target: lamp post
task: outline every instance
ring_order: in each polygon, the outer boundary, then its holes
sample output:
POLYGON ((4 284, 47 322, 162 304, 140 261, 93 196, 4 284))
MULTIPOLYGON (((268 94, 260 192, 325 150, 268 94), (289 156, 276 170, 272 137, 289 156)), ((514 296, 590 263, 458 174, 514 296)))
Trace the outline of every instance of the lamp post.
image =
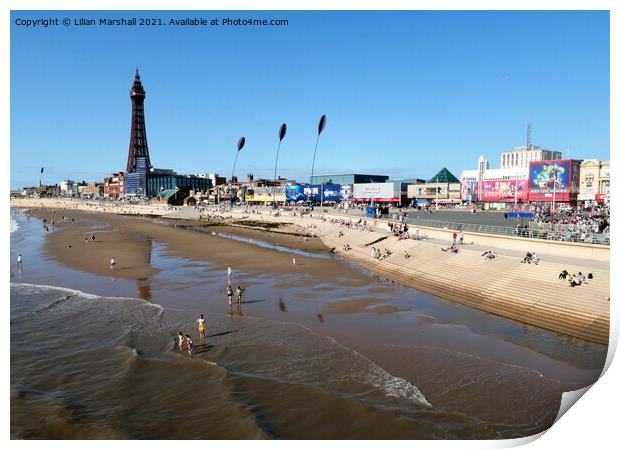
POLYGON ((553 187, 552 206, 552 214, 554 218, 555 216, 555 205, 556 191, 557 171, 555 167, 553 169, 553 187))
POLYGON ((234 177, 234 173, 238 156, 240 150, 244 147, 245 143, 245 137, 241 137, 238 142, 237 146, 237 150, 234 161, 231 177, 231 184, 234 177))
POLYGON ((238 156, 239 153, 244 146, 245 144, 245 137, 241 137, 238 142, 237 147, 237 149, 234 161, 231 177, 230 181, 231 187, 231 208, 232 206, 232 199, 233 201, 232 192, 232 186, 236 164, 238 156))
POLYGON ((555 164, 550 168, 553 172, 553 184, 552 205, 552 213, 555 217, 555 210, 556 194, 557 176, 558 172, 563 173, 564 169, 562 167, 556 166, 555 164))
POLYGON ((287 128, 287 127, 286 123, 283 123, 280 128, 279 131, 279 141, 277 149, 275 164, 274 171, 274 185, 272 189, 274 208, 276 204, 275 197, 275 184, 277 180, 277 167, 278 159, 280 148, 281 143, 286 134, 287 128))
POLYGON ((518 180, 515 180, 515 190, 514 203, 514 207, 515 213, 517 210, 517 205, 518 187, 518 180))
MULTIPOLYGON (((318 127, 318 132, 315 144, 312 165, 310 181, 310 193, 312 193, 312 186, 314 169, 316 153, 320 136, 326 124, 326 116, 322 115, 319 122, 318 127)), ((322 205, 322 194, 321 196, 321 207, 322 205)))

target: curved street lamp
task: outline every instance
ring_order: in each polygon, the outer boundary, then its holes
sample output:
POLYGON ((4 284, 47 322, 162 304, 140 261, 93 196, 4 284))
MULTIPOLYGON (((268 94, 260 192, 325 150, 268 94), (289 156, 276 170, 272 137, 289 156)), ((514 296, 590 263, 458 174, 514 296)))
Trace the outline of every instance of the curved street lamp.
POLYGON ((273 194, 273 200, 275 206, 275 183, 277 180, 277 166, 280 148, 281 143, 286 134, 287 128, 287 127, 286 123, 283 123, 280 128, 279 131, 279 141, 276 156, 274 171, 274 189, 272 190, 273 194))
MULTIPOLYGON (((314 168, 317 148, 318 146, 319 138, 326 124, 326 116, 322 115, 319 122, 318 126, 318 130, 317 139, 316 139, 312 165, 310 181, 310 193, 312 196, 312 187, 314 168)), ((321 200, 322 198, 322 193, 321 195, 321 200)), ((321 202, 322 204, 322 199, 321 202)))
POLYGON ((241 137, 238 142, 236 155, 234 161, 231 177, 231 184, 232 182, 234 177, 234 173, 238 156, 240 150, 244 147, 245 143, 245 137, 241 137))

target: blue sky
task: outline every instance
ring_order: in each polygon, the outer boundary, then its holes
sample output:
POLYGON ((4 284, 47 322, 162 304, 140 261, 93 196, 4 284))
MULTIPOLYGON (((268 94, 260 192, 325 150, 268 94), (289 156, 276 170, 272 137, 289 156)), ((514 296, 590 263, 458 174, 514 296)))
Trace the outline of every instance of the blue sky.
POLYGON ((607 12, 508 11, 504 12, 237 12, 39 12, 12 11, 11 20, 11 188, 38 183, 40 167, 45 166, 44 182, 58 182, 65 178, 100 180, 108 173, 126 168, 131 110, 129 92, 137 65, 146 91, 145 112, 151 162, 157 167, 174 169, 181 173, 217 172, 229 177, 239 136, 247 137, 235 171, 239 176, 272 177, 280 123, 287 122, 288 132, 281 147, 277 174, 302 181, 308 180, 319 117, 325 113, 329 121, 319 143, 315 174, 367 172, 400 177, 429 178, 444 166, 458 176, 463 169, 474 168, 481 152, 497 167, 500 152, 526 143, 526 122, 533 121, 533 143, 578 158, 609 159, 609 16, 607 12), (27 28, 15 25, 16 18, 160 17, 165 23, 172 17, 289 19, 288 27, 70 27, 27 28))

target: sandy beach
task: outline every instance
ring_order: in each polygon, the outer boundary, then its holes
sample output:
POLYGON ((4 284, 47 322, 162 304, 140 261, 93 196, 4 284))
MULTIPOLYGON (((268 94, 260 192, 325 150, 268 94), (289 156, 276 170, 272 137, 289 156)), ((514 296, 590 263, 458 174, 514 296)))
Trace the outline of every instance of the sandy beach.
MULTIPOLYGON (((228 218, 201 223, 177 217, 166 219, 81 210, 54 208, 29 208, 30 222, 22 222, 11 252, 25 252, 25 269, 11 277, 22 284, 14 288, 28 290, 28 283, 69 287, 102 296, 97 302, 85 296, 89 314, 75 312, 71 323, 97 317, 99 326, 83 328, 119 338, 110 343, 113 358, 126 358, 125 349, 135 349, 127 383, 137 377, 156 386, 166 380, 172 390, 185 375, 173 374, 179 362, 174 342, 177 329, 194 331, 196 314, 206 312, 209 338, 193 359, 205 359, 226 369, 226 387, 210 394, 206 414, 214 424, 231 403, 219 395, 230 390, 243 394, 233 402, 254 404, 263 418, 248 428, 246 437, 290 437, 327 437, 425 437, 521 436, 541 431, 553 422, 562 392, 590 384, 599 376, 607 348, 535 328, 412 290, 389 274, 376 277, 380 270, 350 261, 342 252, 330 253, 330 240, 338 241, 339 224, 317 222, 304 226, 294 223, 295 218, 282 217, 284 233, 227 225, 228 218), (248 291, 242 305, 226 315, 225 291, 227 267, 233 267, 233 285, 240 284, 248 291), (131 312, 140 305, 131 301, 112 319, 103 318, 121 306, 107 296, 137 297, 157 306, 152 312, 131 312), (56 223, 48 233, 40 227, 43 218, 56 223), (118 269, 109 269, 109 257, 117 258, 118 269), (394 422, 394 412, 410 419, 394 422), (431 412, 421 403, 420 397, 433 406, 431 412), (109 327, 125 324, 122 329, 111 333, 109 327), (173 365, 161 367, 162 357, 173 365), (321 413, 308 405, 322 405, 321 413), (313 425, 305 417, 318 417, 313 425), (85 240, 95 233, 95 242, 85 240), (91 311, 101 304, 101 312, 91 311)), ((16 415, 28 416, 33 401, 24 387, 14 387, 16 415)), ((112 385, 99 388, 108 394, 88 401, 96 406, 128 388, 112 385)), ((182 362, 187 376, 221 378, 218 372, 201 374, 203 367, 182 362)), ((63 303, 52 302, 41 310, 56 314, 64 327, 63 303)), ((203 408, 197 405, 188 406, 182 397, 167 400, 179 410, 203 408)), ((152 437, 163 431, 154 415, 146 426, 152 437)), ((68 435, 93 436, 93 428, 81 428, 79 433, 66 429, 68 435)), ((58 354, 48 362, 38 361, 55 374, 58 354)), ((246 412, 224 416, 245 424, 246 412)), ((76 377, 84 376, 83 364, 92 364, 89 358, 76 368, 76 377)), ((213 432, 196 430, 196 436, 227 436, 213 432)), ((51 338, 61 341, 72 332, 60 331, 51 338)), ((33 425, 32 436, 50 436, 33 425)), ((83 399, 89 391, 75 391, 70 395, 83 399)), ((360 232, 364 240, 373 239, 372 233, 360 232)), ((436 249, 436 244, 420 242, 426 247, 436 249)), ((177 434, 166 426, 168 438, 177 434)), ((108 353, 92 358, 111 359, 108 353)), ((26 348, 33 346, 25 333, 26 348)), ((83 344, 93 346, 91 336, 83 344)), ((419 248, 415 257, 423 258, 419 248)), ((109 373, 111 381, 119 376, 109 373)))
MULTIPOLYGON (((541 265, 518 264, 528 247, 539 243, 522 243, 523 251, 514 251, 515 240, 507 241, 503 247, 462 246, 460 255, 452 255, 438 250, 450 244, 450 231, 445 232, 446 237, 421 241, 399 240, 386 232, 387 222, 372 221, 374 231, 360 231, 342 225, 358 219, 323 213, 307 214, 288 213, 277 216, 265 211, 244 211, 239 209, 223 212, 213 208, 206 213, 210 220, 189 209, 150 208, 146 206, 102 206, 91 203, 51 200, 14 200, 14 206, 45 206, 44 214, 48 215, 57 208, 66 210, 137 215, 161 216, 162 220, 177 221, 190 238, 173 239, 169 246, 196 259, 227 256, 231 263, 247 269, 260 266, 264 254, 257 250, 256 257, 247 254, 244 245, 237 246, 233 251, 212 245, 208 248, 195 244, 200 238, 194 230, 225 234, 224 226, 238 235, 250 238, 260 232, 265 241, 302 250, 330 249, 353 262, 386 278, 444 298, 505 317, 606 345, 609 335, 609 262, 567 257, 563 246, 549 254, 539 254, 544 261, 541 265), (572 273, 593 273, 594 279, 576 289, 571 289, 556 276, 565 269, 572 273), (394 255, 380 262, 370 256, 370 247, 375 246, 383 251, 388 248, 394 255), (480 257, 480 251, 491 247, 500 257, 491 262, 480 257), (344 251, 344 244, 350 245, 352 250, 344 251), (405 259, 405 252, 415 257, 405 259)), ((140 275, 141 270, 148 271, 146 260, 136 261, 134 253, 127 247, 127 253, 120 249, 125 272, 129 278, 140 275)), ((74 252, 63 252, 63 262, 73 266, 82 263, 82 258, 69 258, 74 252)), ((95 253, 97 261, 108 261, 115 247, 103 253, 95 253)), ((283 271, 292 269, 288 262, 279 260, 274 270, 283 271)), ((141 226, 148 227, 158 239, 163 235, 144 220, 141 226)), ((67 237, 56 240, 55 252, 60 252, 67 237)), ((93 270, 104 270, 103 263, 98 262, 93 270)), ((303 257, 298 258, 300 265, 309 264, 303 257)), ((139 231, 137 227, 127 226, 128 231, 139 231)))

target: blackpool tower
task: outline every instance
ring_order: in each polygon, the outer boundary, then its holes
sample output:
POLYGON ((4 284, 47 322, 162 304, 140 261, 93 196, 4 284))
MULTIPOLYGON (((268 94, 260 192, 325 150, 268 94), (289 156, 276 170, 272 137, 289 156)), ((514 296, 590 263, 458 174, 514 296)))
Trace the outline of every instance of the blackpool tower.
POLYGON ((152 167, 150 160, 146 133, 144 113, 144 106, 145 92, 140 79, 140 75, 137 68, 130 95, 132 106, 131 131, 125 181, 125 193, 132 194, 146 195, 146 178, 149 171, 152 167))

